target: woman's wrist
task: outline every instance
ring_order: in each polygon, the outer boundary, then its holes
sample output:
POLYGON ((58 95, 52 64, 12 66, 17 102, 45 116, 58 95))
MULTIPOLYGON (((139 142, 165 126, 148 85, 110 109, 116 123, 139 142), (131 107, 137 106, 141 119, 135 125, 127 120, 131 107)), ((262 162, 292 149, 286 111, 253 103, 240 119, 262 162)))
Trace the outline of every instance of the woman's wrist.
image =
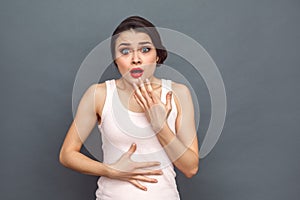
POLYGON ((169 126, 167 122, 165 122, 162 127, 156 134, 157 137, 161 144, 164 146, 168 145, 168 144, 176 138, 175 134, 173 133, 169 126))
POLYGON ((159 135, 161 135, 165 133, 165 132, 170 130, 170 129, 167 122, 165 121, 161 126, 159 130, 155 132, 159 135))
POLYGON ((104 163, 103 164, 104 169, 103 167, 103 172, 102 176, 104 176, 110 178, 112 177, 114 169, 109 165, 104 163))

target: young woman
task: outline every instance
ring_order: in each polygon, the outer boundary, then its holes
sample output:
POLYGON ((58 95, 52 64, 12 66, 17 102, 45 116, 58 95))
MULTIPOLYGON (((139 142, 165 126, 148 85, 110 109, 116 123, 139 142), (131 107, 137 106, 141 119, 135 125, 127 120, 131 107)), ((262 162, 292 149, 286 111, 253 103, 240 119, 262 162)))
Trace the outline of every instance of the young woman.
POLYGON ((175 180, 174 164, 189 179, 198 172, 198 142, 194 121, 194 111, 192 99, 188 89, 185 85, 154 77, 155 68, 163 63, 167 56, 167 52, 162 44, 159 34, 152 23, 139 16, 133 16, 123 20, 113 33, 111 40, 111 50, 115 65, 121 74, 122 78, 90 86, 81 99, 76 115, 63 143, 60 154, 60 162, 67 167, 85 174, 100 176, 96 193, 97 200, 126 200, 130 199, 149 200, 180 200, 175 180), (97 122, 101 133, 103 145, 103 162, 96 161, 80 153, 81 146, 97 122))

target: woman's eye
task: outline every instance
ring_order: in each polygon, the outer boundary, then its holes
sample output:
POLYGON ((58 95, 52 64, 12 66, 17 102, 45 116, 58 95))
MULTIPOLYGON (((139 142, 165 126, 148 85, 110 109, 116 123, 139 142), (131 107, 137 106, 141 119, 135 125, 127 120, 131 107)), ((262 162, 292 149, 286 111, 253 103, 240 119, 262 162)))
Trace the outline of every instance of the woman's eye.
POLYGON ((130 49, 124 48, 126 49, 121 49, 120 52, 124 55, 126 55, 130 53, 130 49))
POLYGON ((150 51, 152 49, 148 47, 142 47, 141 50, 142 53, 145 53, 150 51))

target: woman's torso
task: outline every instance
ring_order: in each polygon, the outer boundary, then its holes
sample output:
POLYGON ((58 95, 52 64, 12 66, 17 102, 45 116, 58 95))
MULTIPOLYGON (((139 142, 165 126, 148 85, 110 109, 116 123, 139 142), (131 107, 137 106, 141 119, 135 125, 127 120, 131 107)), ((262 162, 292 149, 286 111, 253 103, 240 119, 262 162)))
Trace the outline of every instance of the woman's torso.
MULTIPOLYGON (((178 200, 179 196, 175 180, 176 175, 172 164, 156 137, 144 113, 132 112, 125 107, 120 100, 115 80, 106 81, 106 97, 101 116, 101 122, 98 126, 101 133, 103 154, 103 162, 109 164, 116 162, 129 148, 132 143, 137 143, 137 149, 132 158, 133 160, 138 162, 151 161, 158 161, 162 163, 160 167, 163 171, 163 175, 159 176, 152 176, 158 180, 158 183, 150 183, 142 182, 148 189, 147 191, 143 191, 137 188, 128 182, 112 179, 105 177, 100 177, 98 181, 98 188, 96 192, 97 200, 108 200, 137 199, 146 200, 150 199, 163 200, 178 200)), ((175 123, 177 115, 177 109, 174 101, 172 98, 172 110, 168 118, 168 124, 171 130, 175 133, 175 123)), ((165 102, 166 93, 171 89, 171 81, 162 80, 161 99, 164 104, 165 102)))

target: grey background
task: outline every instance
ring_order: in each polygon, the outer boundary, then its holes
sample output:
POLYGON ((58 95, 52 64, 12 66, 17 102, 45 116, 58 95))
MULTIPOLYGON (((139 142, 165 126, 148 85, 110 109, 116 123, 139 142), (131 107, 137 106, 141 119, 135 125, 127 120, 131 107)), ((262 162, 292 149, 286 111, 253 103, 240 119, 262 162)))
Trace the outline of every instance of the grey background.
MULTIPOLYGON (((72 89, 76 73, 81 63, 88 53, 100 42, 108 37, 120 21, 129 15, 138 14, 145 17, 158 26, 177 30, 190 36, 202 44, 215 61, 224 79, 228 101, 228 110, 225 126, 219 141, 213 150, 205 159, 201 160, 199 173, 193 179, 186 179, 178 172, 178 183, 182 199, 187 200, 199 199, 208 200, 254 200, 300 199, 300 137, 299 133, 300 111, 299 57, 300 34, 300 2, 296 0, 262 0, 248 1, 242 0, 162 1, 158 0, 146 1, 134 0, 120 1, 38 0, 0 0, 0 89, 1 93, 0 104, 1 111, 0 118, 1 133, 0 146, 0 199, 10 200, 23 199, 93 199, 96 186, 96 177, 79 174, 63 167, 58 162, 58 153, 66 132, 72 120, 72 108, 71 103, 72 89)), ((209 99, 205 91, 205 86, 199 86, 198 96, 204 100, 200 104, 202 123, 198 132, 201 143, 209 119, 209 99)), ((179 64, 184 61, 170 57, 166 64, 185 67, 179 64)), ((191 73, 189 77, 192 83, 200 77, 191 73)))

